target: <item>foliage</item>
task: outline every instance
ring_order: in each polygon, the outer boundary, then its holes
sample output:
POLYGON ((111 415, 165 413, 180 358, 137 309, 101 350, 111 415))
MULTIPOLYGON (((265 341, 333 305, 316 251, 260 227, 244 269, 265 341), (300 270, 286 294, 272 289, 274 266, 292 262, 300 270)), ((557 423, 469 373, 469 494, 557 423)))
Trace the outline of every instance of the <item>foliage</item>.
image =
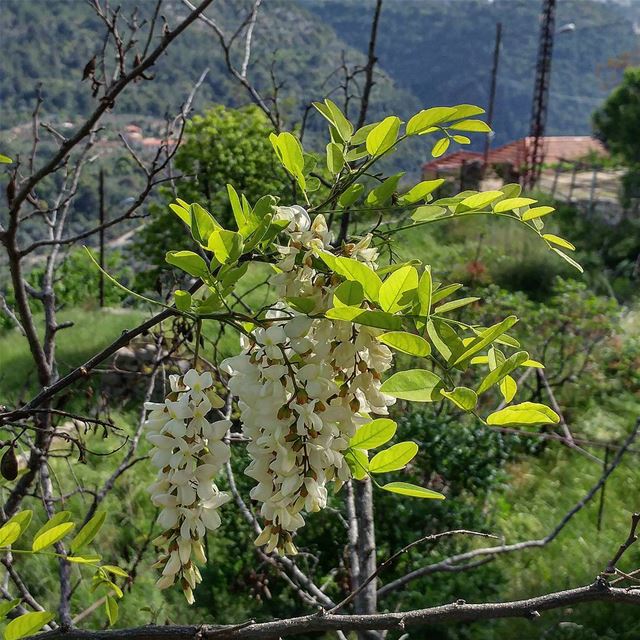
POLYGON ((640 165, 640 68, 630 68, 626 70, 621 83, 609 96, 602 107, 593 114, 593 121, 596 134, 602 138, 611 152, 619 157, 630 166, 640 165))
POLYGON ((640 67, 631 67, 626 70, 621 83, 609 96, 603 106, 593 114, 593 124, 597 135, 602 138, 610 151, 627 165, 628 170, 623 180, 623 204, 629 206, 634 198, 640 198, 640 115, 640 67))
MULTIPOLYGON (((189 121, 185 134, 185 140, 176 154, 174 162, 176 171, 183 176, 178 183, 178 194, 182 200, 201 203, 206 209, 219 212, 221 223, 227 226, 233 218, 228 199, 226 184, 230 183, 251 201, 255 201, 266 192, 280 193, 285 197, 291 193, 291 183, 274 157, 268 138, 271 126, 263 112, 253 106, 237 109, 215 106, 189 121)), ((165 204, 152 206, 152 217, 139 234, 135 243, 136 255, 151 264, 151 268, 138 275, 137 285, 144 288, 152 288, 164 255, 181 232, 180 219, 170 213, 165 204)), ((167 187, 162 190, 162 198, 166 201, 173 199, 172 190, 167 187)))

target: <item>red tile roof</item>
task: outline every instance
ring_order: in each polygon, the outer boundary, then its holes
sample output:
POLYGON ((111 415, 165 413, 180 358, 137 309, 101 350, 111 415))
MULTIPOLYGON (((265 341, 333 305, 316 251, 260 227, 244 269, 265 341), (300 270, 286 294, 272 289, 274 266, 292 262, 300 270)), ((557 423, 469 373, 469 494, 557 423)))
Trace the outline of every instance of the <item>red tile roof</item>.
MULTIPOLYGON (((604 145, 597 139, 587 136, 548 136, 543 138, 544 158, 544 163, 554 163, 566 160, 577 160, 586 156, 591 153, 596 153, 600 155, 608 155, 604 145)), ((524 164, 527 155, 527 151, 533 140, 531 137, 526 137, 490 151, 488 164, 512 163, 515 167, 524 164)), ((447 156, 434 160, 423 165, 423 171, 444 171, 459 168, 464 161, 482 160, 482 154, 468 151, 458 151, 447 156)))

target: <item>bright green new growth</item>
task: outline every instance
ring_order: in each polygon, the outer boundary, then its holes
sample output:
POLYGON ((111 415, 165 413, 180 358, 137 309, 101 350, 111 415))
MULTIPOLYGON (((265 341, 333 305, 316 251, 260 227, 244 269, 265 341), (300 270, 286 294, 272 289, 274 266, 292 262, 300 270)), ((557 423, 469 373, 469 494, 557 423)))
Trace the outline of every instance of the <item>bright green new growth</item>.
MULTIPOLYGON (((349 257, 348 245, 344 243, 330 252, 317 250, 312 267, 339 283, 325 317, 384 330, 377 339, 400 354, 412 357, 416 367, 396 372, 383 383, 381 391, 400 400, 415 402, 449 402, 458 410, 475 414, 483 395, 496 387, 508 406, 517 393, 517 381, 512 375, 519 367, 540 367, 507 331, 518 321, 513 315, 488 328, 469 324, 451 314, 480 301, 475 297, 451 298, 463 285, 434 282, 430 266, 414 260, 404 264, 390 264, 377 270, 349 257), (458 385, 455 378, 479 366, 486 372, 476 389, 458 385)), ((466 191, 451 197, 433 198, 442 180, 424 181, 400 193, 401 174, 381 179, 372 186, 367 178, 373 165, 410 137, 432 135, 437 138, 430 151, 437 158, 454 142, 467 144, 469 139, 454 132, 489 132, 489 126, 474 117, 484 112, 474 105, 429 108, 414 115, 405 126, 395 115, 357 130, 330 99, 313 105, 329 124, 330 138, 323 163, 331 176, 328 190, 319 192, 320 183, 311 173, 321 159, 306 152, 292 133, 270 134, 270 140, 279 161, 300 189, 308 212, 332 217, 371 211, 382 215, 375 229, 375 242, 381 246, 391 243, 396 233, 449 219, 485 216, 518 222, 575 268, 582 269, 566 252, 575 249, 569 241, 545 232, 542 218, 554 211, 552 207, 538 206, 535 199, 521 196, 520 185, 512 184, 487 192, 466 191), (409 209, 412 223, 399 225, 396 216, 409 209), (318 203, 309 200, 318 191, 318 203)), ((288 223, 275 219, 278 196, 266 195, 253 205, 228 184, 229 204, 238 230, 224 229, 213 215, 197 204, 179 200, 170 207, 189 229, 201 252, 169 251, 166 261, 203 282, 197 293, 175 292, 175 307, 192 318, 216 318, 243 332, 252 327, 270 325, 264 309, 254 314, 235 314, 226 300, 252 262, 274 262, 278 238, 288 223)), ((346 456, 355 479, 399 470, 410 464, 418 449, 414 442, 400 442, 369 457, 368 451, 386 444, 395 434, 397 425, 389 419, 374 419, 355 433, 346 456)), ((530 426, 558 423, 558 414, 543 405, 523 402, 490 414, 484 424, 500 426, 530 426)), ((440 493, 394 481, 381 487, 388 491, 421 498, 443 498, 440 493)), ((282 301, 298 312, 317 318, 307 299, 289 299, 282 301)))
MULTIPOLYGON (((98 512, 87 522, 69 542, 67 553, 59 553, 51 549, 57 543, 61 542, 76 529, 76 523, 71 521, 71 513, 67 511, 60 511, 47 521, 35 532, 30 549, 19 549, 12 547, 26 531, 31 523, 33 514, 31 510, 24 510, 17 513, 0 528, 0 553, 35 555, 43 555, 65 559, 70 563, 89 566, 95 570, 92 579, 94 591, 101 588, 106 592, 105 601, 105 611, 110 625, 114 624, 118 616, 118 605, 116 599, 123 598, 123 592, 115 582, 112 576, 128 578, 128 574, 122 569, 113 565, 102 565, 100 555, 80 553, 98 534, 106 518, 106 512, 98 512)), ((47 610, 22 614, 12 619, 4 630, 3 640, 15 640, 35 634, 39 631, 56 616, 47 610)), ((0 622, 21 603, 20 598, 0 604, 0 622)))

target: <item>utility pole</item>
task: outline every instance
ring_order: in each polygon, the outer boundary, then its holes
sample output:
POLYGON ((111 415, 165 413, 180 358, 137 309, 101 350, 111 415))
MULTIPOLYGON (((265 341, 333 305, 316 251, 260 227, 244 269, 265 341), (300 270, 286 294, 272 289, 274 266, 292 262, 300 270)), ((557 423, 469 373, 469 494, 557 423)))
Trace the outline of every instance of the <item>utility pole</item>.
POLYGON ((556 0, 544 0, 539 42, 530 129, 530 146, 527 152, 526 170, 524 176, 524 185, 533 188, 539 179, 544 158, 544 138, 548 108, 548 102, 555 22, 556 0))
POLYGON ((105 267, 104 234, 105 213, 104 190, 104 172, 101 167, 99 174, 99 226, 99 263, 100 267, 99 282, 99 306, 103 308, 105 303, 104 292, 104 271, 105 267))
MULTIPOLYGON (((495 46, 494 51, 489 100, 487 118, 487 123, 491 128, 493 120, 497 76, 499 61, 502 32, 502 23, 497 21, 496 26, 495 46)), ((483 169, 485 172, 488 164, 489 153, 491 142, 491 134, 488 134, 485 139, 483 169)))

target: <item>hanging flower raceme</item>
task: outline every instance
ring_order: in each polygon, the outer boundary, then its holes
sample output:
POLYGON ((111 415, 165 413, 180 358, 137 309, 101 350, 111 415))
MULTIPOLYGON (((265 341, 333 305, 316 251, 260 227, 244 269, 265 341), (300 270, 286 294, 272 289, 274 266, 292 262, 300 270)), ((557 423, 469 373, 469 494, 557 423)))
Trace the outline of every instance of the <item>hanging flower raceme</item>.
POLYGON ((228 420, 209 421, 208 417, 212 409, 221 408, 225 402, 214 392, 212 375, 208 372, 200 374, 192 368, 184 376, 170 375, 171 391, 163 403, 148 403, 144 406, 149 410, 146 422, 147 438, 152 443, 151 462, 158 469, 157 480, 149 489, 153 504, 161 509, 158 520, 165 532, 153 542, 167 548, 155 566, 162 569, 162 575, 156 584, 162 589, 179 582, 188 601, 193 602, 193 589, 202 580, 195 562, 202 563, 206 561, 202 542, 207 530, 213 531, 220 526, 219 507, 229 500, 229 496, 219 490, 213 480, 230 457, 229 445, 223 440, 231 424, 228 420))
MULTIPOLYGON (((392 352, 376 340, 378 330, 324 318, 313 319, 284 306, 271 313, 269 321, 252 332, 249 338, 243 337, 243 353, 224 361, 223 366, 230 375, 229 390, 238 397, 244 433, 251 440, 247 448, 251 461, 245 472, 258 482, 251 492, 252 498, 262 503, 261 510, 266 525, 255 543, 283 553, 295 553, 292 535, 305 523, 302 511, 315 512, 327 506, 327 484, 333 483, 337 489, 352 476, 344 455, 350 439, 369 414, 385 415, 394 399, 380 392, 381 374, 392 365, 392 352)), ((313 256, 329 247, 331 239, 324 217, 319 214, 312 223, 303 207, 279 207, 276 218, 291 221, 287 229, 289 244, 279 247, 278 273, 270 279, 281 297, 304 302, 310 313, 318 316, 330 308, 338 281, 313 268, 313 256)), ((350 257, 374 265, 378 253, 369 246, 371 238, 367 237, 359 243, 343 247, 350 257)))

